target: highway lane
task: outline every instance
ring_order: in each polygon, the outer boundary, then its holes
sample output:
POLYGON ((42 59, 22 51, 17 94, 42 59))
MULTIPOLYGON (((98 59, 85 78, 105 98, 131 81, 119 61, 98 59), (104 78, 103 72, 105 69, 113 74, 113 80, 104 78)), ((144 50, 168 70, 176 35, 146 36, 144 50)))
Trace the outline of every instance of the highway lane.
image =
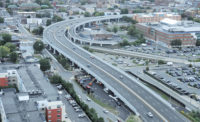
MULTIPOLYGON (((74 60, 81 62, 83 65, 87 66, 88 63, 92 65, 87 70, 91 70, 100 77, 107 80, 105 81, 109 83, 107 84, 112 84, 112 87, 114 87, 116 91, 117 91, 123 96, 126 98, 130 98, 129 101, 132 105, 134 105, 143 118, 144 117, 147 121, 163 121, 161 117, 155 116, 160 113, 165 116, 168 120, 168 121, 172 121, 177 120, 177 122, 180 121, 188 121, 181 116, 180 118, 180 115, 176 115, 177 113, 161 102, 154 96, 153 96, 145 90, 140 86, 135 83, 133 83, 132 79, 126 78, 127 76, 123 74, 123 82, 121 82, 119 77, 121 74, 121 72, 119 72, 115 69, 112 68, 98 59, 91 59, 89 54, 82 50, 80 50, 73 44, 67 40, 63 37, 64 33, 62 33, 58 30, 63 30, 56 26, 57 30, 54 27, 53 30, 55 31, 57 40, 62 41, 62 44, 54 43, 53 43, 53 39, 52 42, 53 44, 63 50, 65 52, 67 52, 71 54, 70 56, 74 58, 74 60), (152 111, 153 114, 154 112, 155 117, 149 120, 149 118, 145 115, 148 111, 152 111), (141 102, 140 97, 140 96, 148 102, 149 103, 141 102), (77 50, 71 50, 74 46, 77 50), (135 96, 132 93, 137 92, 135 96), (149 106, 146 104, 150 103, 151 105, 149 106), (157 108, 156 111, 152 109, 157 108), (82 59, 81 56, 85 56, 82 59), (140 99, 138 99, 138 93, 140 99), (126 93, 123 91, 127 91, 126 93), (66 47, 71 47, 69 48, 66 47), (124 86, 122 87, 119 86, 124 86), (160 108, 159 110, 157 109, 160 108)), ((49 34, 49 40, 54 38, 52 35, 54 34, 49 34)), ((62 24, 61 27, 63 26, 62 24)))
MULTIPOLYGON (((145 105, 140 103, 142 102, 138 100, 139 99, 133 98, 131 93, 126 93, 122 91, 126 90, 121 88, 120 88, 118 84, 117 86, 114 82, 113 85, 113 86, 117 88, 119 88, 115 90, 123 92, 123 94, 122 96, 125 96, 131 99, 132 105, 134 102, 134 105, 138 107, 138 110, 142 111, 138 113, 142 113, 145 115, 142 115, 146 118, 145 119, 149 121, 148 119, 149 119, 145 114, 147 113, 145 112, 152 111, 145 105)), ((64 49, 62 45, 57 45, 60 43, 55 43, 53 44, 57 46, 61 49, 62 47, 64 52, 68 52, 72 54, 71 56, 76 60, 79 61, 81 61, 83 65, 87 66, 88 62, 84 60, 81 60, 81 58, 74 56, 76 55, 78 55, 69 49, 65 48, 64 49)), ((102 77, 106 78, 108 82, 110 81, 112 82, 113 80, 108 76, 100 70, 96 69, 96 68, 91 66, 90 69, 90 70, 95 71, 96 74, 100 75, 100 77, 102 77)), ((162 121, 158 116, 157 118, 155 113, 154 115, 155 117, 151 119, 153 121, 151 122, 156 121, 154 122, 162 121)), ((51 36, 50 39, 53 39, 53 34, 48 35, 51 36)), ((68 46, 71 48, 74 46, 72 45, 68 46)), ((61 38, 63 37, 61 37, 60 41, 61 40, 65 40, 61 38)), ((61 32, 57 31, 58 32, 57 34, 61 32)))

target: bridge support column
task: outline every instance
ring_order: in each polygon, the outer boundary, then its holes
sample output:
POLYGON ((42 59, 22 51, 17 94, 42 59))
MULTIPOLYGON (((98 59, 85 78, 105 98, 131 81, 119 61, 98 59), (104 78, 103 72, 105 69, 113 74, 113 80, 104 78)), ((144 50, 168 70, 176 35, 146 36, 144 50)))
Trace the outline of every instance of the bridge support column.
POLYGON ((53 50, 53 54, 56 54, 56 50, 54 48, 53 50))
POLYGON ((51 46, 49 44, 48 46, 48 50, 51 50, 51 46))

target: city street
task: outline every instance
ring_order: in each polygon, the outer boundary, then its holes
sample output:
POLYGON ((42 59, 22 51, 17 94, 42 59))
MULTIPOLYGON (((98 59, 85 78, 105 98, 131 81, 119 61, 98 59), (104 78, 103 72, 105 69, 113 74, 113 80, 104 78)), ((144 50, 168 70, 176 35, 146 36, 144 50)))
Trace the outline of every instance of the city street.
POLYGON ((88 104, 89 107, 94 108, 97 112, 98 116, 103 117, 106 122, 110 121, 109 120, 115 121, 120 118, 118 118, 118 117, 110 112, 109 113, 105 113, 103 112, 104 108, 92 101, 87 101, 88 96, 87 95, 81 87, 73 80, 73 76, 74 72, 66 71, 57 61, 47 50, 44 50, 43 54, 48 57, 51 57, 53 59, 51 63, 54 68, 56 68, 57 71, 61 77, 67 81, 71 82, 72 83, 77 94, 78 95, 80 95, 82 100, 87 104, 88 104))

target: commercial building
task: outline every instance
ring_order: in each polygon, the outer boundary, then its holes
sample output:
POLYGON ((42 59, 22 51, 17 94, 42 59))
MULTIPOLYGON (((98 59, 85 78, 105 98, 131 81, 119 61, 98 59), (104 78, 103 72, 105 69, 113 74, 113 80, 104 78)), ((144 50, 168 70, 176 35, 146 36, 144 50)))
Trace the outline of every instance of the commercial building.
POLYGON ((139 23, 146 23, 155 22, 159 22, 164 19, 167 18, 168 18, 179 21, 181 20, 181 15, 174 13, 166 13, 160 12, 162 13, 155 13, 143 14, 145 13, 138 14, 134 14, 133 19, 137 21, 139 23))
POLYGON ((162 20, 161 22, 151 23, 138 23, 136 24, 136 28, 142 33, 143 33, 146 38, 152 40, 156 41, 164 46, 168 47, 172 47, 170 45, 171 41, 176 40, 181 40, 182 42, 182 46, 195 46, 196 41, 199 37, 200 31, 200 24, 192 21, 180 21, 172 20, 167 18, 167 19, 162 20))

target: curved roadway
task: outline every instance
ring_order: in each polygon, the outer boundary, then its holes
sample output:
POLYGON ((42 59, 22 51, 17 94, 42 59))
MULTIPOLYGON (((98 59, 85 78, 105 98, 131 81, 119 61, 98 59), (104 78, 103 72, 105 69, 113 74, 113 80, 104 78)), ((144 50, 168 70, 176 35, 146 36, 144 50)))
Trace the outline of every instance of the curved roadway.
POLYGON ((95 77, 95 78, 103 83, 117 95, 121 99, 134 111, 145 121, 150 122, 159 122, 163 121, 176 122, 183 122, 188 121, 187 119, 177 112, 168 104, 161 98, 153 92, 144 86, 139 83, 134 79, 125 73, 114 67, 104 62, 100 59, 96 57, 94 59, 90 58, 91 54, 80 47, 71 42, 68 38, 65 37, 65 30, 67 26, 73 26, 80 22, 88 21, 89 20, 107 18, 105 17, 97 17, 95 18, 88 18, 73 20, 69 20, 57 23, 50 26, 45 29, 43 37, 43 41, 63 55, 95 77), (152 112, 154 116, 153 118, 149 118, 146 114, 148 112, 152 112), (89 68, 88 66, 89 63, 89 68))

